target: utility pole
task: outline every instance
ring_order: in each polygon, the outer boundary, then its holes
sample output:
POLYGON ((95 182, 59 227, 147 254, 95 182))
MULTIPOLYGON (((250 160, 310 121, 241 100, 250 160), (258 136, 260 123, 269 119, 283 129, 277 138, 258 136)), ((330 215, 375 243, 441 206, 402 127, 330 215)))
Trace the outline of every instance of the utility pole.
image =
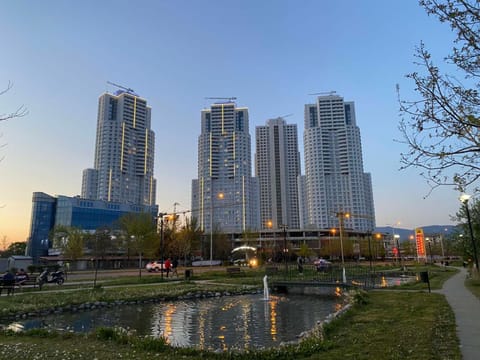
POLYGON ((287 277, 288 271, 287 252, 288 252, 287 245, 287 232, 288 226, 286 225, 280 225, 280 227, 283 231, 283 238, 284 246, 283 251, 284 255, 285 273, 285 280, 287 277))

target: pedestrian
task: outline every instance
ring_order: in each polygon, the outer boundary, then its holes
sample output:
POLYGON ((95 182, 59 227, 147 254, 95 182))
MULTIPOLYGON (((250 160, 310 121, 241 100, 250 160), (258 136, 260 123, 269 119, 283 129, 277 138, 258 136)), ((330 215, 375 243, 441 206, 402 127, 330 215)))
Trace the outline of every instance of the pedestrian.
POLYGON ((164 265, 165 265, 166 276, 168 279, 169 275, 171 268, 171 264, 172 266, 170 258, 166 258, 168 259, 166 260, 164 265))
MULTIPOLYGON (((15 277, 13 273, 7 270, 3 275, 2 280, 2 287, 6 289, 7 289, 7 295, 13 295, 14 291, 15 281, 15 277)), ((1 295, 1 291, 0 293, 1 295)))
POLYGON ((175 257, 172 262, 172 278, 174 274, 175 275, 178 277, 178 273, 177 269, 178 265, 178 259, 175 257))
POLYGON ((303 259, 300 255, 297 259, 297 264, 299 273, 302 274, 303 274, 303 259))
POLYGON ((19 286, 21 288, 29 278, 28 274, 27 274, 23 268, 22 268, 16 273, 15 277, 15 281, 19 286))

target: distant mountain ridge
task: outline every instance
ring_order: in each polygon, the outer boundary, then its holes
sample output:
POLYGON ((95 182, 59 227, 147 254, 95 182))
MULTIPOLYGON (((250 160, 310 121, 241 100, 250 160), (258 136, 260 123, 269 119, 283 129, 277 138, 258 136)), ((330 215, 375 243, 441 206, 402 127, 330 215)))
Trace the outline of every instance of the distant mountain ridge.
MULTIPOLYGON (((456 225, 431 225, 427 226, 419 226, 418 228, 423 229, 425 236, 430 236, 443 234, 445 235, 449 235, 455 232, 456 228, 456 225)), ((400 240, 405 240, 409 239, 409 236, 414 234, 415 229, 393 228, 395 234, 400 235, 400 240)), ((392 226, 384 226, 382 227, 377 227, 374 231, 387 234, 392 234, 392 226)))

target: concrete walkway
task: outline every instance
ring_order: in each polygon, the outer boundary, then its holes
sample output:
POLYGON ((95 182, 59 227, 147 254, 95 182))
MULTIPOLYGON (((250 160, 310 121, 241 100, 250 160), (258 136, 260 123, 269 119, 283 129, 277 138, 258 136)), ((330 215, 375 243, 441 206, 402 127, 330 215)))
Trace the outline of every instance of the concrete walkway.
POLYGON ((452 277, 444 283, 442 290, 435 291, 444 295, 454 312, 456 320, 457 332, 460 342, 460 347, 464 360, 476 360, 480 359, 480 300, 476 297, 465 287, 464 283, 467 273, 466 269, 460 267, 460 272, 452 277))

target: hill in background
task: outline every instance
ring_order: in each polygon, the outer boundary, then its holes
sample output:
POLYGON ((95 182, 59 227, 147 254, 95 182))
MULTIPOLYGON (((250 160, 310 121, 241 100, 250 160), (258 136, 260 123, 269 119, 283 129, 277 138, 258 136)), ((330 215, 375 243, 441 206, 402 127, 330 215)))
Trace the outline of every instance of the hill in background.
MULTIPOLYGON (((457 227, 454 225, 431 225, 427 226, 419 226, 423 229, 425 236, 430 236, 443 234, 446 236, 453 234, 457 231, 457 227)), ((408 240, 410 235, 414 235, 415 229, 410 229, 394 228, 394 233, 400 235, 400 240, 408 240)), ((385 226, 383 227, 377 227, 375 231, 380 233, 391 234, 392 232, 392 226, 385 226)))

